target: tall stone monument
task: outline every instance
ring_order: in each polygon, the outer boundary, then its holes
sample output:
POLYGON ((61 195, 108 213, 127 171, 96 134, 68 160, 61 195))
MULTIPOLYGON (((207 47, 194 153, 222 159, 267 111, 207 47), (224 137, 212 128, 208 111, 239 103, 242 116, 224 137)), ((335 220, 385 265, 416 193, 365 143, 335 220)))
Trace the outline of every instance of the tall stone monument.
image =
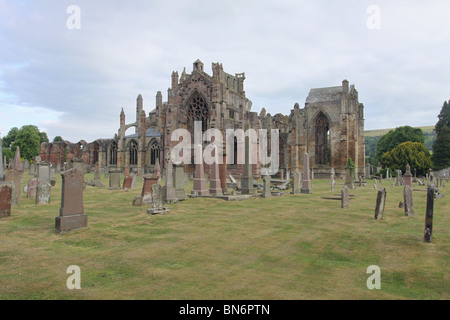
POLYGON ((341 193, 341 208, 349 208, 349 189, 346 185, 342 188, 341 193))
POLYGON ((62 178, 62 192, 61 201, 60 216, 55 218, 55 227, 57 232, 61 233, 73 230, 87 227, 87 216, 84 212, 83 199, 83 179, 84 174, 76 169, 71 169, 61 174, 62 178))
POLYGON ((432 242, 432 232, 433 222, 434 206, 435 190, 435 186, 432 182, 428 186, 427 191, 427 195, 426 214, 425 223, 424 238, 424 242, 432 242))
POLYGON ((176 198, 180 201, 186 200, 187 199, 187 195, 185 189, 185 174, 184 165, 185 164, 182 163, 178 164, 174 164, 175 171, 174 176, 174 182, 173 180, 176 196, 176 198))
POLYGON ((209 196, 209 191, 207 188, 206 179, 204 175, 203 155, 202 146, 200 144, 195 147, 196 156, 195 159, 201 159, 195 165, 194 180, 193 189, 191 193, 191 195, 196 196, 209 196))
POLYGON ((375 218, 376 220, 380 220, 383 218, 384 208, 385 210, 386 194, 386 189, 384 188, 380 188, 380 190, 378 191, 376 203, 375 214, 375 218))
POLYGON ((243 170, 241 182, 241 193, 244 195, 252 195, 257 193, 256 189, 253 186, 253 177, 251 160, 251 153, 250 149, 251 145, 250 137, 246 135, 245 140, 245 161, 243 166, 243 170))
POLYGON ((0 218, 2 218, 7 217, 11 215, 12 199, 12 185, 9 183, 0 182, 0 218))
POLYGON ((410 171, 411 170, 409 164, 406 167, 406 172, 403 176, 403 184, 406 186, 412 187, 412 177, 413 177, 410 171))
POLYGON ((413 196, 412 188, 408 185, 405 184, 403 192, 404 200, 404 204, 405 216, 414 216, 415 212, 414 213, 413 196))
POLYGON ((166 180, 166 184, 164 188, 163 189, 163 197, 164 201, 170 204, 178 202, 175 189, 173 185, 173 166, 171 158, 171 152, 169 152, 168 155, 167 159, 166 180))
POLYGON ((311 194, 312 192, 312 188, 310 176, 310 170, 309 157, 308 153, 305 153, 304 156, 304 170, 302 184, 301 193, 304 194, 311 194))
POLYGON ((218 160, 219 159, 218 150, 216 146, 215 145, 214 154, 214 162, 210 167, 211 171, 210 178, 210 185, 209 192, 211 196, 220 196, 223 194, 222 191, 222 187, 220 179, 220 174, 218 160))

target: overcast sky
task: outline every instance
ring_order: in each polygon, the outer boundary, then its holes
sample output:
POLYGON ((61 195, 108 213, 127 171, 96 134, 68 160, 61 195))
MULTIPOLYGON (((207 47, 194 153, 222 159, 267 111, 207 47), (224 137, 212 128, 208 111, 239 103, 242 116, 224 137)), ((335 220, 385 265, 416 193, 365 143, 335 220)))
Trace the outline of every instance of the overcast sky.
POLYGON ((289 1, 239 0, 217 1, 207 0, 124 1, 0 0, 0 136, 6 135, 10 128, 33 124, 47 133, 51 141, 56 134, 73 142, 113 137, 118 130, 120 109, 124 108, 128 123, 135 121, 136 96, 142 94, 147 115, 155 106, 156 91, 162 91, 165 102, 173 71, 191 73, 193 61, 200 59, 205 65, 205 71, 211 75, 211 62, 221 62, 226 72, 232 74, 246 72, 245 88, 247 97, 253 102, 252 110, 259 112, 263 106, 270 114, 282 113, 288 115, 297 101, 302 107, 311 88, 339 86, 344 78, 354 84, 365 107, 365 130, 397 127, 402 125, 421 126, 434 125, 444 101, 450 99, 450 1, 396 0, 289 1), (77 26, 73 11, 66 12, 71 4, 80 8, 79 30, 67 26, 77 26))

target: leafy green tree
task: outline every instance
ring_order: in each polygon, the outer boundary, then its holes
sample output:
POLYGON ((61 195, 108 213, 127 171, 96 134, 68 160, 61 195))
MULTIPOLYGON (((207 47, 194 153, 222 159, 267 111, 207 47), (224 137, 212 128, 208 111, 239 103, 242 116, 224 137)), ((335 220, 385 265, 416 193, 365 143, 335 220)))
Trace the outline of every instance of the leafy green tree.
POLYGON ((40 138, 40 143, 45 142, 49 142, 49 140, 46 132, 39 132, 40 138))
POLYGON ((14 128, 11 128, 7 135, 2 139, 2 141, 3 147, 8 148, 10 147, 12 142, 16 139, 17 134, 19 131, 20 130, 16 127, 12 127, 14 128))
POLYGON ((15 151, 17 146, 19 146, 20 150, 21 157, 25 159, 31 160, 35 156, 39 154, 40 148, 40 143, 41 137, 39 129, 33 125, 24 125, 17 133, 14 141, 11 145, 11 150, 15 151))
POLYGON ((356 165, 354 161, 350 158, 349 157, 345 167, 347 170, 347 168, 350 169, 350 172, 352 179, 355 179, 355 171, 356 165))
POLYGON ((393 173, 397 170, 402 170, 404 173, 407 164, 411 165, 411 170, 416 169, 416 173, 420 175, 425 175, 432 166, 431 155, 424 143, 407 141, 399 145, 395 148, 388 152, 384 153, 381 157, 381 163, 384 168, 389 168, 393 173))
POLYGON ((55 137, 52 142, 54 143, 58 142, 62 142, 63 140, 64 139, 60 136, 55 136, 55 137))
POLYGON ((390 151, 402 143, 409 141, 414 142, 424 143, 424 137, 422 129, 418 128, 414 128, 409 126, 402 126, 390 131, 386 134, 381 137, 377 144, 375 158, 376 156, 377 161, 381 160, 381 156, 385 153, 390 151))
POLYGON ((445 168, 450 167, 450 99, 449 102, 445 101, 440 113, 438 116, 438 121, 435 127, 436 135, 436 140, 433 146, 433 152, 432 159, 435 170, 440 170, 445 168))

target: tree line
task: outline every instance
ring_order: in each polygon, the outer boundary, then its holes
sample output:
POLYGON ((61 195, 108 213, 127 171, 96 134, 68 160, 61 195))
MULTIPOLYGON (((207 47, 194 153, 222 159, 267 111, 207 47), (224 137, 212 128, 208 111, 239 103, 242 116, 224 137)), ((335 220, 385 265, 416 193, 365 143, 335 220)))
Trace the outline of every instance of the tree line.
POLYGON ((388 167, 393 173, 396 170, 405 170, 406 165, 408 164, 415 169, 418 175, 425 175, 430 169, 439 170, 450 167, 450 100, 444 102, 432 135, 435 136, 434 143, 430 143, 431 139, 430 135, 425 135, 421 129, 408 126, 397 127, 397 128, 380 137, 366 137, 366 156, 372 165, 381 165, 383 169, 380 173, 385 174, 388 167), (432 145, 432 153, 427 149, 432 145))

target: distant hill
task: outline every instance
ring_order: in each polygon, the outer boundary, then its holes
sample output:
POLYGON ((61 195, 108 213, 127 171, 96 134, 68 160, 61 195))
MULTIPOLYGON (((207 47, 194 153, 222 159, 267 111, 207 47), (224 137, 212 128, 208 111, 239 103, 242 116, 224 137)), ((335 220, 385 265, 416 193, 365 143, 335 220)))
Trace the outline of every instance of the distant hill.
MULTIPOLYGON (((384 129, 370 130, 366 130, 364 133, 366 137, 380 137, 392 130, 396 129, 394 128, 391 129, 384 129)), ((424 135, 428 133, 431 134, 432 134, 435 127, 436 126, 426 126, 424 127, 414 127, 417 128, 421 128, 424 133, 424 135)))
MULTIPOLYGON (((379 139, 390 131, 395 129, 379 129, 375 130, 367 130, 364 132, 365 136, 366 150, 366 157, 373 158, 375 154, 376 145, 379 139)), ((434 130, 435 126, 426 126, 422 127, 414 127, 419 128, 423 130, 424 136, 425 144, 427 148, 431 153, 432 147, 436 138, 434 130)))

